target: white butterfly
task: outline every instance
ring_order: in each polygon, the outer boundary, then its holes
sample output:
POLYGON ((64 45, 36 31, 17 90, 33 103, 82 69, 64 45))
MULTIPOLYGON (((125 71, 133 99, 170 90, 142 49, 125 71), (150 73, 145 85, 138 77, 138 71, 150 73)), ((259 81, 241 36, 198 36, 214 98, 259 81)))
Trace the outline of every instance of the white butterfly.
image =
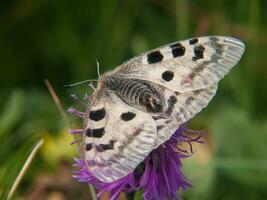
POLYGON ((206 107, 215 94, 218 82, 235 66, 243 54, 245 47, 243 43, 235 38, 218 36, 212 36, 210 37, 201 37, 172 43, 144 53, 127 61, 113 71, 105 73, 100 77, 96 91, 92 94, 92 99, 85 115, 85 121, 83 145, 83 155, 88 164, 88 169, 95 177, 104 182, 111 182, 123 177, 133 171, 139 163, 143 161, 151 151, 170 138, 179 125, 187 121, 201 111, 202 108, 206 107))

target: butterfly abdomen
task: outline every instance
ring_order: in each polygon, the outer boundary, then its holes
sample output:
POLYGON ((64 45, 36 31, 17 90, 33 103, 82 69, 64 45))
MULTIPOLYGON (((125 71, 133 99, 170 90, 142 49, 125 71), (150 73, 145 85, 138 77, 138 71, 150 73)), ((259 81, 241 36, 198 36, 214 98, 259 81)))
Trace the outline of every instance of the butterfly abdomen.
POLYGON ((146 82, 148 81, 133 79, 129 79, 114 77, 111 76, 107 78, 105 82, 105 86, 111 90, 124 102, 129 105, 147 112, 154 113, 159 113, 163 111, 164 110, 165 102, 161 89, 159 87, 155 86, 151 83, 146 82))

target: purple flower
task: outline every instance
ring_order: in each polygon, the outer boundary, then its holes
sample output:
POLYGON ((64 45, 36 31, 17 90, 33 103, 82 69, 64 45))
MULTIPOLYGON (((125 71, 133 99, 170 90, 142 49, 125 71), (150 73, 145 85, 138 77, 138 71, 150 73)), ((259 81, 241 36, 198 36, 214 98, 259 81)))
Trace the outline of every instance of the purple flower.
MULTIPOLYGON (((193 131, 186 128, 185 125, 181 125, 172 136, 170 139, 151 152, 144 161, 139 164, 135 170, 126 176, 118 180, 111 183, 105 183, 100 181, 91 174, 84 160, 79 159, 75 159, 75 167, 79 168, 79 170, 74 172, 75 173, 74 178, 78 179, 78 181, 88 183, 94 185, 98 191, 98 197, 102 196, 106 192, 110 192, 110 200, 118 199, 121 191, 127 193, 142 189, 144 198, 145 200, 160 199, 179 199, 178 193, 179 189, 185 190, 189 187, 191 187, 191 183, 183 176, 181 159, 188 157, 193 154, 192 143, 197 142, 202 143, 203 132, 199 131, 193 131), (180 146, 187 144, 190 150, 185 150, 180 146)), ((84 116, 83 114, 72 108, 68 111, 79 116, 84 116)), ((74 134, 80 133, 80 130, 71 130, 70 132, 74 134)))

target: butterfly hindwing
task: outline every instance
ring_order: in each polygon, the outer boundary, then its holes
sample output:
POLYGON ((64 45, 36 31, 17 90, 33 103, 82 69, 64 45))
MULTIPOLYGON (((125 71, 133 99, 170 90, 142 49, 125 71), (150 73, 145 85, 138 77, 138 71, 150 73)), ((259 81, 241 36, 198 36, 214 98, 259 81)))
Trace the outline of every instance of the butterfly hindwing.
POLYGON ((164 118, 155 119, 157 126, 157 143, 156 147, 163 143, 164 141, 168 140, 175 131, 179 125, 186 122, 192 118, 204 108, 205 108, 214 96, 217 89, 217 85, 216 84, 206 88, 193 91, 189 91, 184 93, 179 93, 165 88, 164 93, 166 101, 168 106, 165 112, 164 118))
POLYGON ((234 38, 218 36, 212 36, 210 37, 202 37, 191 39, 169 44, 151 51, 146 52, 141 55, 131 59, 120 66, 114 73, 120 74, 122 76, 150 81, 166 87, 174 91, 181 92, 191 91, 204 88, 210 85, 216 84, 220 80, 236 65, 244 51, 245 46, 242 42, 234 38))
POLYGON ((93 102, 87 114, 88 120, 86 123, 86 135, 84 139, 85 159, 87 160, 90 171, 100 180, 106 182, 111 182, 124 176, 133 171, 138 164, 149 154, 156 142, 156 128, 155 123, 152 117, 145 113, 127 105, 119 99, 116 95, 110 91, 108 92, 104 92, 97 101, 93 102), (98 118, 96 115, 97 112, 98 118))

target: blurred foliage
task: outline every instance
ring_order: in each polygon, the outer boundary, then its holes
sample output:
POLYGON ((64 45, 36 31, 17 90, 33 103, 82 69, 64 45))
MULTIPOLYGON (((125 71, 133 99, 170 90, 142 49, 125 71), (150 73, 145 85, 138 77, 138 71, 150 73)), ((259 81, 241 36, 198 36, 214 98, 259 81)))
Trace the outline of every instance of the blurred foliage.
MULTIPOLYGON (((76 2, 68 0, 41 0, 37 1, 25 0, 1 0, 0 5, 0 67, 1 71, 0 82, 0 139, 1 143, 0 160, 0 196, 4 199, 37 139, 41 137, 45 139, 45 144, 38 154, 19 187, 15 198, 31 199, 36 188, 46 192, 47 187, 55 187, 40 199, 48 199, 60 194, 57 199, 79 199, 88 199, 89 190, 76 185, 75 181, 62 181, 68 184, 61 184, 59 176, 71 177, 72 156, 76 154, 76 147, 68 145, 71 140, 67 133, 67 128, 44 84, 44 79, 48 78, 52 83, 66 108, 72 105, 70 94, 75 93, 81 98, 86 93, 90 94, 91 90, 84 85, 66 90, 62 88, 64 84, 96 77, 96 59, 100 61, 101 72, 113 69, 122 62, 146 50, 174 41, 202 35, 229 35, 242 39, 246 45, 246 52, 237 67, 220 83, 217 95, 207 108, 192 120, 191 127, 207 130, 206 144, 195 147, 196 153, 190 158, 184 160, 184 170, 193 183, 193 188, 184 193, 184 198, 192 200, 197 199, 267 199, 267 183, 265 175, 267 171, 267 152, 265 146, 267 139, 267 91, 266 87, 267 73, 266 63, 267 33, 267 0, 208 0, 204 1, 196 0, 94 0, 90 1, 84 0, 76 2), (50 177, 49 181, 43 181, 42 176, 50 177), (58 182, 51 182, 54 176, 58 182), (65 170, 70 170, 67 176, 65 170)), ((72 127, 82 125, 74 118, 70 116, 72 127)), ((139 191, 134 199, 142 199, 139 191)))

